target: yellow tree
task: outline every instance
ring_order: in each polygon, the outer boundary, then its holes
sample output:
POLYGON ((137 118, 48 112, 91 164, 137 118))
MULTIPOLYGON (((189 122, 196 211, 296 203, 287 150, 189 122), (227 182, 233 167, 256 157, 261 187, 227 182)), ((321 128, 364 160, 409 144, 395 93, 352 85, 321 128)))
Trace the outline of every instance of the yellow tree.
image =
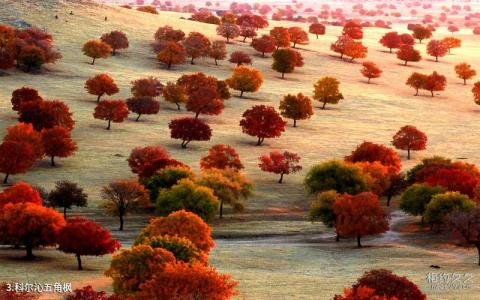
POLYGON ((334 104, 338 104, 338 102, 344 98, 342 94, 339 89, 340 82, 336 78, 327 76, 318 80, 314 86, 314 93, 313 98, 323 103, 322 109, 325 109, 326 103, 334 104))

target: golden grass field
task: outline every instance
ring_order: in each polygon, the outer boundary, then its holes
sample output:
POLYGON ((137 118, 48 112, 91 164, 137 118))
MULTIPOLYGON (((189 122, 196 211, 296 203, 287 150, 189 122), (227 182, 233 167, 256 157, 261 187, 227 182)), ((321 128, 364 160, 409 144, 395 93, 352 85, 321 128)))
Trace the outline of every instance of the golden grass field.
MULTIPOLYGON (((464 158, 471 163, 480 163, 480 140, 475 137, 480 134, 480 110, 472 100, 470 83, 466 86, 455 76, 454 65, 466 61, 479 71, 478 49, 479 37, 463 31, 457 34, 463 41, 463 45, 436 63, 425 54, 425 44, 416 46, 425 55, 423 60, 406 67, 377 42, 387 29, 365 28, 363 41, 369 50, 367 59, 376 62, 385 72, 369 85, 359 72, 361 64, 340 61, 329 48, 340 32, 340 27, 327 27, 327 34, 317 39, 310 34, 310 45, 299 46, 306 65, 281 80, 279 74, 270 69, 272 58, 260 58, 248 44, 238 41, 228 46, 229 52, 240 49, 253 55, 253 66, 263 71, 265 82, 260 91, 241 100, 234 90, 221 116, 204 117, 213 128, 213 136, 210 142, 192 142, 188 149, 181 149, 178 140, 171 140, 167 124, 173 118, 192 114, 163 102, 159 115, 145 116, 139 124, 130 119, 106 131, 104 122, 93 118, 95 96, 89 95, 84 88, 84 81, 96 73, 105 72, 112 76, 120 88, 120 93, 109 98, 125 99, 130 96, 130 81, 147 76, 156 76, 163 82, 176 80, 181 74, 201 71, 225 80, 235 66, 223 60, 218 67, 209 59, 199 60, 196 65, 179 65, 168 71, 156 61, 150 46, 154 33, 159 26, 169 25, 187 32, 198 31, 216 40, 215 26, 181 19, 185 14, 164 12, 154 15, 108 6, 73 3, 65 4, 52 0, 42 1, 6 0, 0 10, 0 22, 14 16, 53 33, 55 44, 64 57, 54 65, 47 65, 42 74, 27 74, 13 69, 0 76, 0 137, 6 127, 16 123, 16 114, 11 110, 10 97, 12 91, 23 86, 35 87, 45 99, 63 99, 70 107, 76 121, 73 136, 80 149, 74 157, 58 160, 58 167, 50 168, 47 159, 26 174, 13 176, 11 182, 23 180, 50 190, 58 180, 68 179, 79 183, 89 195, 89 208, 72 210, 87 215, 107 225, 126 247, 138 231, 148 220, 148 215, 136 215, 126 219, 126 232, 118 234, 116 219, 105 217, 98 207, 101 187, 115 179, 134 178, 125 160, 133 147, 148 145, 159 145, 167 149, 174 157, 198 170, 199 160, 212 145, 220 143, 230 144, 238 151, 246 167, 245 172, 256 184, 254 197, 250 198, 245 214, 227 217, 213 226, 217 244, 209 261, 221 271, 231 273, 240 283, 241 296, 250 299, 330 299, 355 281, 364 271, 374 268, 387 268, 408 277, 420 286, 430 299, 477 299, 480 294, 480 269, 477 265, 476 252, 445 244, 450 238, 444 234, 433 234, 426 232, 400 233, 401 225, 418 221, 392 209, 398 223, 385 236, 365 239, 365 248, 356 249, 353 241, 332 242, 333 233, 319 224, 310 224, 306 215, 309 199, 302 186, 302 179, 309 167, 324 160, 343 157, 364 140, 390 145, 391 138, 402 125, 411 124, 428 134, 428 150, 414 154, 412 160, 406 161, 406 153, 401 153, 404 170, 410 168, 422 158, 436 154, 454 158, 464 158), (338 77, 345 100, 324 110, 316 103, 314 116, 309 120, 299 122, 295 129, 290 121, 286 131, 280 138, 267 140, 264 146, 255 147, 255 139, 242 133, 238 123, 244 110, 256 104, 278 106, 284 94, 301 92, 311 96, 315 80, 326 75, 338 77), (81 53, 83 43, 112 30, 123 30, 129 37, 130 47, 117 56, 89 65, 90 59, 81 53), (259 156, 272 150, 288 150, 300 153, 304 170, 298 174, 286 176, 284 185, 277 184, 276 175, 261 172, 257 165, 259 156), (438 291, 429 288, 425 279, 428 272, 440 272, 429 268, 431 264, 441 265, 441 272, 473 273, 473 285, 470 289, 438 291), (405 86, 406 78, 414 71, 430 73, 435 70, 447 77, 447 90, 432 98, 425 92, 414 98, 414 90, 405 86)), ((89 284, 110 291, 109 280, 102 276, 110 257, 84 259, 85 271, 75 271, 75 259, 52 249, 35 250, 40 259, 31 263, 16 259, 24 253, 8 249, 0 249, 0 281, 73 282, 74 288, 89 284)), ((435 39, 451 35, 443 28, 434 33, 435 39)), ((294 26, 295 23, 270 21, 270 26, 294 26)), ((406 26, 402 25, 394 30, 406 33, 406 26)), ((306 29, 308 24, 295 24, 306 29)))

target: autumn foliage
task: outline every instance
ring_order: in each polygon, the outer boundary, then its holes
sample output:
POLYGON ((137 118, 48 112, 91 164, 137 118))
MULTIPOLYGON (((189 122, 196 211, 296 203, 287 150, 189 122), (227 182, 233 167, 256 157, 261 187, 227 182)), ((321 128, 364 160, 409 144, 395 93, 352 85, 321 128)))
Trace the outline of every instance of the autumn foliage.
POLYGON ((30 169, 33 165, 37 158, 34 149, 31 144, 23 142, 5 141, 0 144, 0 172, 6 174, 2 183, 6 184, 10 175, 14 175, 24 173, 30 169))
POLYGON ((398 173, 401 168, 401 162, 399 157, 397 153, 392 149, 380 144, 376 144, 371 142, 366 141, 357 146, 357 147, 350 155, 345 157, 345 160, 351 162, 373 162, 377 161, 390 169, 392 173, 398 173))
POLYGON ((201 158, 200 162, 200 166, 202 170, 215 168, 218 169, 224 169, 231 168, 229 169, 239 170, 244 168, 244 166, 241 162, 238 154, 232 146, 222 144, 218 144, 213 146, 209 150, 208 155, 201 158))
POLYGON ((32 251, 34 247, 55 245, 60 231, 65 224, 63 216, 51 208, 47 208, 37 204, 27 202, 14 204, 10 203, 4 206, 0 216, 0 238, 4 244, 19 245, 25 246, 26 254, 26 259, 33 259, 34 256, 32 251))
POLYGON ((465 63, 461 63, 455 66, 455 71, 458 77, 464 81, 464 85, 466 85, 466 80, 468 80, 476 76, 476 72, 472 67, 470 64, 465 63))
POLYGON ((211 44, 208 38, 204 35, 200 33, 196 32, 191 32, 188 36, 183 42, 183 46, 185 49, 186 55, 191 58, 191 64, 194 64, 194 61, 196 58, 208 56, 210 50, 211 44))
POLYGON ((227 83, 231 89, 240 91, 240 97, 243 97, 244 92, 256 92, 260 87, 263 83, 263 76, 261 72, 257 69, 251 67, 243 66, 237 66, 233 72, 232 76, 228 80, 227 78, 227 83))
POLYGON ((149 96, 139 96, 141 97, 136 97, 127 99, 126 103, 128 108, 131 112, 136 113, 137 115, 136 121, 138 122, 141 116, 145 114, 149 115, 156 114, 159 112, 160 108, 160 103, 151 97, 149 96))
POLYGON ((91 64, 94 65, 97 58, 108 58, 112 51, 112 47, 108 44, 107 43, 102 41, 103 40, 91 40, 87 42, 83 46, 82 50, 84 54, 85 55, 91 58, 92 58, 92 60, 91 64))
POLYGON ((277 151, 273 151, 266 155, 259 156, 260 162, 259 166, 262 171, 278 174, 281 175, 277 183, 282 183, 284 175, 286 175, 299 172, 302 168, 300 164, 299 165, 300 157, 298 154, 292 152, 286 151, 282 153, 277 151))
POLYGON ((72 118, 72 114, 70 111, 68 106, 61 100, 45 100, 38 103, 31 103, 23 106, 20 112, 19 121, 22 122, 31 124, 35 130, 39 131, 45 128, 51 128, 55 126, 60 126, 70 130, 74 129, 75 122, 72 118))
POLYGON ((110 130, 111 126, 111 122, 120 123, 127 119, 128 115, 128 109, 127 105, 124 101, 120 100, 102 100, 97 106, 93 115, 94 118, 108 121, 107 130, 110 130))
POLYGON ((396 54, 398 59, 403 60, 406 67, 408 62, 417 62, 421 60, 421 56, 419 51, 413 48, 413 46, 407 45, 401 45, 399 49, 396 54))
POLYGON ((308 33, 303 30, 302 28, 298 27, 289 27, 288 30, 290 36, 290 40, 293 45, 293 48, 295 48, 297 44, 304 45, 308 44, 309 39, 308 37, 308 33))
POLYGON ((427 137, 423 132, 419 130, 415 127, 411 125, 406 125, 401 128, 393 137, 392 143, 397 149, 406 150, 407 152, 407 158, 410 159, 410 151, 413 150, 417 151, 426 149, 427 137))
POLYGON ((163 88, 162 92, 164 100, 170 103, 174 103, 177 107, 178 111, 179 110, 181 109, 180 104, 185 103, 188 101, 188 97, 187 92, 184 86, 177 84, 173 82, 167 82, 167 83, 163 88))
POLYGON ((214 268, 197 263, 193 264, 189 264, 182 262, 167 264, 162 272, 156 274, 147 282, 141 285, 141 290, 138 295, 137 299, 146 300, 179 299, 203 299, 220 300, 229 299, 233 296, 238 294, 235 288, 239 282, 232 280, 230 275, 219 274, 214 268))
POLYGON ((18 182, 12 186, 4 189, 0 194, 0 209, 4 206, 9 203, 15 204, 20 203, 25 203, 27 202, 39 205, 42 205, 42 199, 38 191, 33 188, 30 184, 23 182, 18 182))
MULTIPOLYGON (((184 46, 176 42, 172 41, 167 41, 162 44, 161 49, 157 53, 157 59, 161 62, 167 65, 167 69, 171 69, 172 65, 184 63, 186 54, 184 46)), ((191 49, 190 53, 195 53, 191 49)), ((192 61, 194 59, 192 56, 192 61)))
POLYGON ((288 28, 282 27, 275 27, 271 30, 270 31, 270 35, 277 50, 281 47, 289 47, 291 42, 290 35, 288 28))
POLYGON ((163 88, 163 84, 156 78, 151 76, 139 79, 132 81, 132 84, 131 91, 134 97, 151 97, 153 98, 159 96, 161 93, 163 88))
POLYGON ((302 67, 304 63, 303 62, 303 58, 299 52, 291 49, 286 49, 279 49, 274 52, 272 56, 274 60, 273 65, 272 63, 272 68, 282 74, 282 79, 284 79, 284 73, 292 73, 296 67, 302 67))
POLYGON ((368 78, 368 83, 370 83, 370 80, 373 78, 377 78, 381 76, 382 71, 375 63, 370 61, 367 61, 362 64, 363 68, 361 70, 362 75, 367 78, 368 78))
POLYGON ((230 44, 230 39, 234 39, 240 35, 240 28, 238 25, 230 23, 225 23, 218 25, 218 26, 216 30, 217 34, 226 38, 228 44, 229 42, 230 44))
POLYGON ((59 157, 63 158, 68 157, 74 154, 77 149, 77 145, 72 139, 70 131, 60 126, 55 126, 49 129, 43 129, 41 132, 41 137, 42 143, 44 150, 46 156, 50 157, 52 166, 55 166, 55 162, 54 158, 59 157))
POLYGON ((350 21, 346 23, 343 28, 342 34, 348 36, 353 39, 362 39, 363 37, 363 29, 361 25, 357 22, 354 21, 350 21))
POLYGON ((112 239, 109 231, 105 229, 99 224, 83 217, 75 217, 70 219, 60 232, 58 238, 59 250, 63 252, 75 254, 77 261, 79 270, 83 270, 81 256, 100 256, 112 253, 119 249, 121 245, 118 241, 112 239))
POLYGON ((296 127, 297 120, 302 120, 309 119, 313 114, 313 108, 311 99, 309 97, 305 96, 301 93, 295 95, 289 94, 284 96, 284 97, 280 103, 279 109, 283 117, 293 119, 294 122, 293 127, 296 127))
POLYGON ((424 89, 431 92, 431 96, 434 97, 434 92, 437 91, 442 91, 445 89, 446 85, 446 77, 434 71, 434 72, 426 77, 424 85, 424 89))
POLYGON ((251 44, 254 49, 259 52, 262 53, 262 57, 265 57, 265 53, 271 53, 275 51, 276 47, 273 39, 268 35, 262 35, 261 37, 253 39, 251 44))
POLYGON ((212 133, 210 126, 203 121, 197 118, 185 117, 172 120, 169 124, 169 127, 171 131, 171 138, 183 140, 181 144, 182 148, 186 148, 188 144, 192 141, 206 141, 210 140, 212 133))
POLYGON ((237 66, 243 65, 246 64, 251 64, 252 62, 252 60, 250 56, 246 53, 242 51, 235 51, 231 53, 229 61, 231 63, 237 64, 237 66))
POLYGON ((315 83, 314 88, 314 93, 313 98, 318 101, 322 103, 322 109, 325 109, 327 103, 332 104, 338 104, 340 100, 344 99, 343 95, 339 89, 340 82, 336 78, 327 76, 320 79, 315 83))
POLYGON ((206 254, 208 254, 215 244, 211 234, 211 227, 206 223, 196 214, 182 210, 170 213, 167 217, 156 217, 151 219, 149 224, 142 230, 135 243, 140 243, 145 239, 151 237, 168 235, 171 236, 177 236, 186 238, 193 242, 197 248, 206 254))
POLYGON ((13 91, 11 101, 12 105, 12 109, 17 112, 22 110, 22 106, 26 105, 27 107, 30 103, 30 105, 34 104, 33 105, 37 104, 43 100, 39 95, 38 91, 35 89, 27 87, 23 87, 13 91))
POLYGON ((115 56, 117 52, 117 50, 125 49, 129 47, 129 42, 127 37, 125 33, 121 31, 116 30, 109 33, 106 33, 102 35, 101 40, 109 45, 112 49, 112 55, 115 56))
POLYGON ((193 73, 195 74, 183 75, 177 80, 177 84, 184 88, 188 97, 186 105, 187 110, 194 112, 197 119, 200 114, 213 115, 218 115, 223 111, 224 105, 219 92, 217 79, 211 76, 207 76, 203 73, 193 73))
POLYGON ((85 89, 91 94, 97 96, 97 103, 99 103, 102 96, 107 95, 111 96, 119 92, 119 88, 111 77, 107 74, 98 74, 91 78, 86 81, 85 85, 85 89))
POLYGON ((326 29, 325 25, 318 23, 312 23, 309 27, 309 33, 316 35, 317 38, 317 40, 319 35, 324 35, 326 31, 326 29))
POLYGON ((449 49, 445 43, 441 40, 432 40, 428 43, 427 48, 427 53, 432 56, 435 57, 435 61, 438 62, 438 57, 442 57, 446 55, 448 53, 449 49))
POLYGON ((240 122, 240 126, 242 127, 242 131, 247 134, 258 138, 257 145, 261 145, 265 138, 272 138, 279 137, 284 130, 286 123, 276 111, 273 107, 262 105, 256 105, 249 109, 244 112, 242 120, 240 122))
POLYGON ((364 192, 353 196, 346 194, 339 197, 332 206, 336 216, 336 221, 335 225, 338 234, 342 236, 352 236, 357 238, 357 246, 361 248, 361 237, 367 235, 377 234, 385 232, 389 229, 388 220, 389 218, 387 213, 383 209, 380 204, 378 197, 374 194, 370 192, 364 192))

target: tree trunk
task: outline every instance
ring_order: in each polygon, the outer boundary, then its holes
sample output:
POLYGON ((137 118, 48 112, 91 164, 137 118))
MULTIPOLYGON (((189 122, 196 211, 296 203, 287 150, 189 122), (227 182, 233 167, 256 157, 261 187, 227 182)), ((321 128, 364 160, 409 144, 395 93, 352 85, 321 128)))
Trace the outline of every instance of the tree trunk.
POLYGON ((284 79, 284 72, 282 72, 282 74, 281 78, 284 79))
POLYGON ((116 54, 116 48, 112 48, 112 56, 115 56, 116 54))
POLYGON ((264 139, 265 138, 259 137, 258 136, 257 146, 260 146, 262 143, 264 139))
POLYGON ((100 101, 100 99, 102 95, 98 95, 97 100, 97 105, 100 101))
POLYGON ((344 53, 341 53, 340 58, 343 59, 344 53))
POLYGON ((431 92, 431 96, 434 97, 434 93, 432 89, 431 92))
POLYGON ((390 49, 390 53, 392 53, 392 48, 388 48, 390 49))
POLYGON ((168 63, 167 69, 170 70, 171 68, 172 63, 170 60, 168 63))
POLYGON ((95 63, 96 58, 93 58, 91 65, 94 65, 95 63))
POLYGON ((476 245, 479 258, 478 256, 478 264, 480 267, 480 243, 477 243, 476 245))
POLYGON ((293 43, 293 48, 297 47, 296 46, 296 42, 293 43))
POLYGON ((121 231, 123 231, 124 226, 124 222, 123 215, 121 212, 119 215, 120 226, 119 229, 121 231))
POLYGON ((213 60, 215 61, 215 65, 218 66, 218 63, 216 58, 213 60))
POLYGON ((438 62, 438 56, 436 56, 436 62, 438 62))
POLYGON ((466 85, 466 79, 464 77, 464 85, 466 85))
POLYGON ((319 37, 318 33, 317 35, 316 33, 316 39, 320 38, 319 37))
POLYGON ((247 39, 246 35, 243 40, 244 44, 246 41, 246 37, 247 39))
POLYGON ((262 54, 262 58, 265 58, 265 51, 263 51, 262 54))
POLYGON ((282 172, 279 180, 278 183, 282 183, 283 179, 284 173, 282 172))
POLYGON ((78 270, 83 270, 81 258, 81 256, 77 254, 76 256, 78 265, 78 270))
POLYGON ((371 78, 369 76, 367 83, 370 84, 370 82, 371 78))
POLYGON ((293 127, 296 127, 296 121, 298 120, 294 119, 293 118, 294 122, 293 127))
POLYGON ((392 198, 392 194, 390 191, 387 196, 387 207, 391 206, 390 205, 390 203, 392 198))
POLYGON ((410 156, 411 158, 410 153, 411 150, 409 149, 411 148, 407 149, 407 159, 410 160, 410 156))
POLYGON ((106 129, 109 130, 111 129, 111 120, 108 120, 108 125, 106 129))
POLYGON ((408 61, 406 60, 404 64, 404 66, 407 66, 408 61))
POLYGON ((418 87, 416 90, 416 94, 413 96, 418 96, 419 91, 418 87))
POLYGON ((357 247, 360 248, 362 247, 361 242, 361 236, 359 235, 357 235, 357 247))
POLYGON ((65 221, 67 218, 67 207, 64 207, 63 212, 65 221))
POLYGON ((181 109, 180 105, 178 103, 174 103, 177 105, 177 110, 180 111, 181 109))
POLYGON ((138 114, 137 119, 136 117, 136 122, 138 122, 141 116, 141 114, 138 114))
POLYGON ((327 101, 325 100, 323 103, 322 109, 325 109, 327 101))
POLYGON ((240 94, 240 97, 243 98, 244 91, 242 90, 240 94))
POLYGON ((224 204, 223 200, 221 200, 220 207, 220 217, 222 220, 223 216, 223 202, 224 204))
POLYGON ((51 166, 55 166, 56 164, 55 163, 54 156, 51 156, 51 166))
POLYGON ((194 65, 194 57, 192 57, 191 60, 191 64, 194 65))
POLYGON ((338 242, 340 241, 340 236, 337 232, 336 235, 335 241, 338 242))
POLYGON ((33 254, 33 248, 31 244, 29 243, 28 242, 25 246, 26 252, 26 259, 28 260, 32 260, 36 257, 33 254))
POLYGON ((227 37, 227 45, 229 42, 229 37, 227 37))
POLYGON ((6 184, 8 183, 8 179, 10 174, 8 173, 7 172, 4 178, 3 183, 6 184))
POLYGON ((198 117, 200 113, 200 111, 198 111, 197 113, 196 111, 195 119, 198 119, 198 117))

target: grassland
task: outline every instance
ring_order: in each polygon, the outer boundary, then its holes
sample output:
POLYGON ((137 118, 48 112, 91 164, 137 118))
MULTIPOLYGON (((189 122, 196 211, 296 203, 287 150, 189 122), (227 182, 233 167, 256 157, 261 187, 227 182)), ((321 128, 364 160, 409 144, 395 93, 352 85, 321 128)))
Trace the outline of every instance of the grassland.
MULTIPOLYGON (((366 270, 381 267, 391 269, 414 280, 433 299, 475 299, 480 292, 480 275, 475 252, 441 244, 447 236, 424 233, 400 233, 397 228, 382 237, 371 238, 364 244, 372 246, 357 250, 351 241, 333 242, 328 229, 306 221, 305 210, 309 201, 301 184, 303 176, 311 165, 330 158, 341 158, 364 140, 389 144, 392 136, 403 125, 412 124, 427 133, 429 140, 428 149, 407 162, 402 152, 404 169, 408 169, 422 158, 435 154, 464 159, 471 163, 480 163, 480 140, 475 138, 480 132, 479 110, 472 100, 470 88, 455 77, 453 66, 464 60, 480 71, 480 63, 477 58, 479 38, 465 32, 457 34, 463 41, 462 47, 436 63, 425 55, 425 45, 418 45, 426 59, 404 68, 393 54, 389 54, 377 43, 386 30, 366 27, 364 43, 369 48, 368 59, 376 62, 384 71, 383 76, 368 86, 359 73, 360 63, 341 62, 329 49, 341 29, 328 26, 326 35, 316 39, 312 35, 310 45, 300 46, 306 65, 282 80, 270 67, 272 58, 260 58, 248 44, 237 41, 228 47, 228 51, 241 50, 254 55, 253 65, 264 73, 265 83, 258 93, 250 94, 244 99, 234 97, 226 102, 225 111, 219 116, 205 118, 213 129, 213 139, 207 143, 193 143, 183 151, 177 141, 170 139, 167 125, 170 119, 191 114, 163 102, 161 112, 138 123, 131 120, 121 124, 113 124, 113 130, 106 131, 104 122, 93 119, 94 97, 86 93, 83 87, 86 79, 97 73, 105 72, 111 75, 120 87, 120 93, 111 98, 127 98, 130 94, 130 81, 153 74, 163 82, 176 79, 184 73, 201 71, 225 80, 232 73, 233 65, 223 61, 218 67, 210 59, 200 60, 197 65, 183 64, 169 71, 157 63, 149 45, 158 26, 169 25, 186 31, 199 31, 216 40, 215 26, 180 19, 188 15, 163 12, 157 16, 119 8, 77 3, 62 4, 52 0, 43 1, 7 0, 0 12, 0 22, 14 16, 51 32, 63 58, 40 74, 27 74, 14 70, 0 76, 0 130, 14 124, 17 117, 10 108, 10 95, 13 90, 25 85, 36 87, 45 98, 64 100, 70 107, 77 122, 73 135, 80 149, 75 157, 59 161, 59 167, 50 168, 47 161, 41 162, 27 174, 13 177, 14 181, 23 180, 50 189, 57 180, 67 179, 78 182, 90 196, 89 208, 74 211, 85 214, 107 225, 125 245, 148 220, 148 215, 139 215, 126 220, 126 233, 118 234, 116 220, 104 217, 97 207, 102 186, 115 179, 132 177, 126 159, 134 146, 159 145, 165 148, 176 158, 198 170, 198 161, 213 144, 228 143, 237 149, 246 167, 246 172, 256 183, 255 194, 249 201, 247 213, 213 224, 217 246, 211 254, 211 263, 222 271, 231 273, 240 283, 241 294, 249 299, 329 299, 351 283, 366 270), (336 76, 342 83, 341 87, 345 100, 322 111, 317 103, 312 120, 299 122, 299 128, 293 128, 291 122, 281 138, 267 141, 265 146, 255 147, 255 140, 243 134, 238 124, 244 110, 255 104, 277 105, 284 94, 302 92, 310 96, 314 80, 326 75, 336 76), (275 176, 262 173, 257 167, 259 155, 275 149, 296 151, 301 154, 304 171, 286 177, 284 185, 277 184, 275 176), (89 65, 90 60, 81 53, 82 43, 112 30, 122 30, 129 36, 130 47, 120 55, 89 65), (474 286, 468 290, 435 292, 427 287, 425 278, 431 264, 441 265, 441 272, 474 273, 474 286), (448 89, 432 98, 426 92, 417 97, 403 84, 412 71, 431 72, 435 70, 447 77, 448 89)), ((51 249, 36 251, 41 258, 35 262, 22 262, 13 258, 23 254, 4 248, 0 252, 0 280, 73 281, 76 288, 90 282, 100 288, 109 289, 108 280, 102 275, 110 257, 86 259, 87 272, 75 272, 74 257, 63 255, 51 249)), ((271 22, 271 26, 294 26, 288 22, 271 22)), ((441 29, 434 33, 436 38, 447 36, 447 32, 441 29)), ((411 223, 416 221, 408 217, 403 221, 411 223)))

